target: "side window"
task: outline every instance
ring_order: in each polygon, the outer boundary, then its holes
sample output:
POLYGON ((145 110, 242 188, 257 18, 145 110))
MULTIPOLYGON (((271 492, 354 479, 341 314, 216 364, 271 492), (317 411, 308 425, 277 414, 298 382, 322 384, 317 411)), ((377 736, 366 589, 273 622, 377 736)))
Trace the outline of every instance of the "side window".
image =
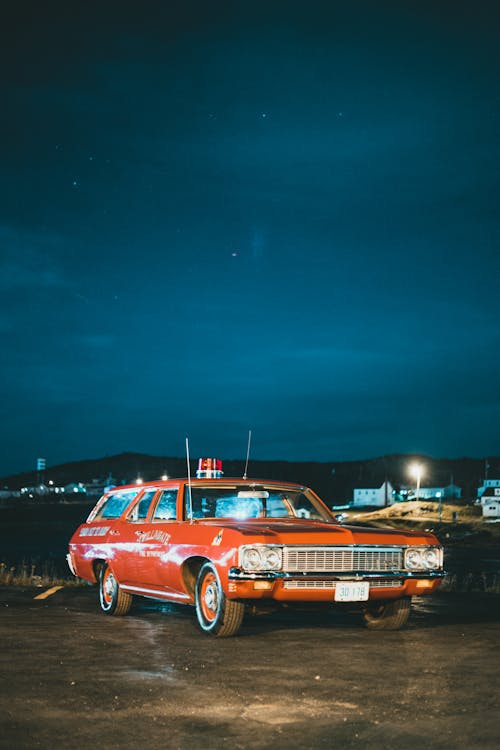
POLYGON ((139 490, 133 490, 122 492, 114 493, 109 496, 99 510, 97 517, 104 519, 118 519, 129 504, 137 495, 139 490))
POLYGON ((144 521, 147 517, 153 499, 157 491, 155 488, 151 490, 145 491, 128 516, 128 520, 133 522, 144 521))
POLYGON ((171 489, 169 490, 164 490, 161 495, 156 507, 153 517, 153 521, 168 520, 176 520, 176 510, 178 490, 176 489, 171 489))

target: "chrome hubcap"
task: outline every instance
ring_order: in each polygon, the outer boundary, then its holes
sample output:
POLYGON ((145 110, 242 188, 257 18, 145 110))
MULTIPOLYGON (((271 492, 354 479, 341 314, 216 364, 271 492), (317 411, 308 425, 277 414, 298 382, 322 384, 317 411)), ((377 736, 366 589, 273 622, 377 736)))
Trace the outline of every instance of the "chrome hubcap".
POLYGON ((116 582, 114 577, 110 572, 106 578, 104 584, 104 592, 106 597, 111 598, 114 592, 116 582))
POLYGON ((215 611, 216 607, 217 599, 217 592, 216 588, 214 584, 210 584, 206 587, 204 598, 205 605, 210 611, 215 611))

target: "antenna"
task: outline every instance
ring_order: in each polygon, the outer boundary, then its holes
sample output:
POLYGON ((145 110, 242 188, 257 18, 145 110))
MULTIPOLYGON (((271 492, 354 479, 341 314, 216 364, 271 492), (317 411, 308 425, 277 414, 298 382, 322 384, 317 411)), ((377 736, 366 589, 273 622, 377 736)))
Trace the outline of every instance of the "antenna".
POLYGON ((243 476, 243 479, 246 480, 247 478, 248 467, 250 451, 251 439, 252 432, 253 431, 249 430, 248 437, 247 452, 245 468, 243 476))
POLYGON ((186 436, 186 451, 187 463, 188 485, 189 507, 189 519, 192 523, 193 519, 192 495, 191 488, 191 478, 190 467, 189 444, 189 440, 186 436))

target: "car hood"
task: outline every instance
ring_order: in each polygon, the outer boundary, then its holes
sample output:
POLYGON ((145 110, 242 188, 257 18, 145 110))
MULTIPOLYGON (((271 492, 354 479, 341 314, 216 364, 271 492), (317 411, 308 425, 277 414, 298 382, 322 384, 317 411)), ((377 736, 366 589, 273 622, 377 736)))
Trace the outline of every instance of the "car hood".
POLYGON ((348 527, 326 522, 297 519, 265 519, 251 520, 242 521, 233 520, 214 522, 219 529, 230 529, 246 536, 259 537, 266 537, 265 542, 270 543, 318 545, 328 544, 337 545, 361 544, 366 545, 380 545, 429 544, 437 544, 438 540, 432 534, 421 532, 405 531, 364 527, 348 527))

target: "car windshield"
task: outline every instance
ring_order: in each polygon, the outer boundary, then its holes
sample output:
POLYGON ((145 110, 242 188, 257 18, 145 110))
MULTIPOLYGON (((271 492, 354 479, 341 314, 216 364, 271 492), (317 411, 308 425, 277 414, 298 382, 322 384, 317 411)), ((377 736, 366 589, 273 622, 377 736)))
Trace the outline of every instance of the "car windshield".
MULTIPOLYGON (((249 487, 248 485, 228 487, 202 487, 194 484, 191 488, 192 517, 196 519, 213 518, 247 519, 270 518, 297 518, 327 521, 332 522, 332 517, 325 508, 321 505, 305 490, 263 486, 249 487)), ((189 489, 186 485, 184 505, 186 518, 191 517, 189 493, 189 489)))

